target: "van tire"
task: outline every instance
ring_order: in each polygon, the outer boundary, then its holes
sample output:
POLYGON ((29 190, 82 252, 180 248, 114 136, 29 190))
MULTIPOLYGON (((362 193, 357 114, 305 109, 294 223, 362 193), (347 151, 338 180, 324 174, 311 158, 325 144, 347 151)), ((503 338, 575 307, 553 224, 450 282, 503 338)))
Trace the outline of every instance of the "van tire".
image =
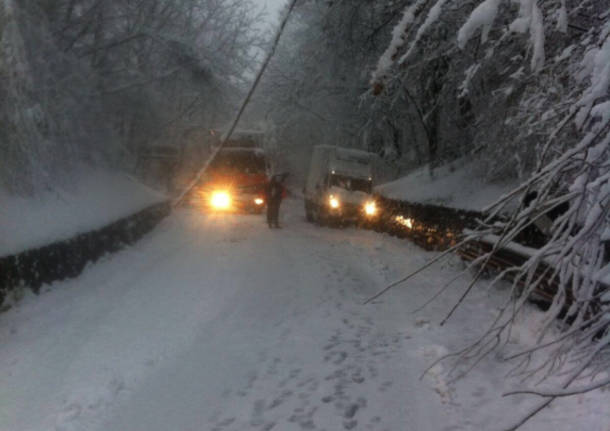
POLYGON ((319 225, 320 226, 325 226, 327 223, 327 218, 324 209, 321 205, 314 205, 315 208, 313 214, 314 212, 314 217, 315 223, 319 225))

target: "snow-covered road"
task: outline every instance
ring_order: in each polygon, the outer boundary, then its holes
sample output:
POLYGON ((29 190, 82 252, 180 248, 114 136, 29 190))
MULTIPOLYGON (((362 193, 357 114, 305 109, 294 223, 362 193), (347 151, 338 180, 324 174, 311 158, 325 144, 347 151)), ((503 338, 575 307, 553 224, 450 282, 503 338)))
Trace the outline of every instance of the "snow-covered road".
MULTIPOLYGON (((419 376, 430 362, 474 337, 491 314, 502 292, 479 290, 458 313, 454 324, 442 329, 434 325, 459 293, 462 282, 458 282, 455 291, 432 305, 424 315, 410 313, 460 268, 456 261, 415 278, 407 288, 398 288, 371 305, 363 306, 362 301, 390 282, 432 258, 411 244, 364 230, 318 228, 304 222, 300 202, 290 200, 284 207, 283 230, 268 230, 260 216, 214 216, 193 210, 178 210, 136 246, 112 256, 87 269, 78 279, 53 285, 39 297, 27 296, 18 306, 0 316, 0 430, 71 431, 343 430, 492 430, 529 405, 528 399, 502 400, 497 388, 510 387, 502 380, 504 368, 490 359, 468 379, 449 386, 441 365, 434 368, 423 380, 419 376)), ((590 403, 564 402, 530 425, 532 429, 573 429, 574 421, 585 420, 591 430, 608 431, 610 423, 602 421, 609 397, 589 396, 590 403)), ((525 343, 530 335, 525 327, 520 329, 525 343)))

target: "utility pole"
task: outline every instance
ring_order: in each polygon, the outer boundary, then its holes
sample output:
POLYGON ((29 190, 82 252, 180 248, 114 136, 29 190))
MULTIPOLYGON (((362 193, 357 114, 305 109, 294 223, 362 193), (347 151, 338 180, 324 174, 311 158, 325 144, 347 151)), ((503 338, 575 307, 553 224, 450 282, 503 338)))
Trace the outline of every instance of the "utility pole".
POLYGON ((232 124, 228 132, 222 137, 220 145, 214 149, 210 156, 199 170, 193 180, 181 193, 173 202, 174 207, 181 203, 187 193, 195 187, 207 169, 218 153, 229 139, 230 139, 240 120, 270 62, 275 53, 282 35, 286 26, 290 16, 295 7, 298 0, 290 0, 290 4, 286 13, 275 36, 273 44, 258 73, 232 124))

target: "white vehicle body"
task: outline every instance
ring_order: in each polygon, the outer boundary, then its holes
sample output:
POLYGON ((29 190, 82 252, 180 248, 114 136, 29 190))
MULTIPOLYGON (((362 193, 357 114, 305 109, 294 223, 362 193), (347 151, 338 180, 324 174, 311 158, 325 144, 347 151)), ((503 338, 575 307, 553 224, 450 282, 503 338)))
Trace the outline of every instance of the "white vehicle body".
POLYGON ((340 219, 350 219, 367 218, 375 216, 377 211, 372 195, 374 168, 376 157, 373 153, 358 150, 326 145, 319 145, 314 148, 308 176, 304 190, 306 215, 309 221, 320 221, 331 218, 340 219))

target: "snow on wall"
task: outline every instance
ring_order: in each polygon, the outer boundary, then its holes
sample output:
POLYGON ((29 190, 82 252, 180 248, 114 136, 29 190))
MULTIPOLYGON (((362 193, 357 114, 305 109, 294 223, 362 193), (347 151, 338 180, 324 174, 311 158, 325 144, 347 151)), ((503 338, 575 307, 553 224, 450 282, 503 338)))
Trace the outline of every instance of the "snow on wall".
POLYGON ((452 170, 449 165, 436 169, 433 177, 431 177, 427 166, 416 170, 404 177, 376 187, 375 191, 386 197, 416 203, 440 205, 459 209, 480 211, 493 202, 500 196, 509 192, 518 184, 514 182, 500 183, 488 183, 473 173, 478 169, 476 162, 464 163, 458 170, 452 170))
POLYGON ((0 256, 18 253, 25 250, 50 244, 54 242, 70 238, 78 234, 97 229, 152 205, 164 201, 166 197, 124 174, 104 171, 93 171, 86 174, 82 173, 74 187, 51 190, 34 197, 20 197, 11 195, 0 189, 0 256))

